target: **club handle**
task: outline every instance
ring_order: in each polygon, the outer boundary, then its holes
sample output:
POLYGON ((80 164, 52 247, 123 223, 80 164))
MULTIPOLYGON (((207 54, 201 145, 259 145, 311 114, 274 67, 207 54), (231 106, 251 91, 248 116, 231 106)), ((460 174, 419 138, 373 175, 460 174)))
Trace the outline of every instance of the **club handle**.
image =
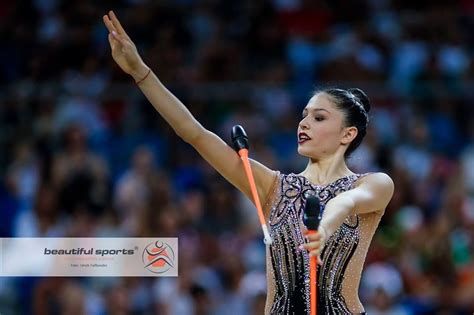
POLYGON ((321 220, 320 213, 321 207, 319 198, 313 195, 311 195, 307 197, 306 203, 303 215, 303 221, 308 230, 316 230, 319 228, 320 220, 321 220))

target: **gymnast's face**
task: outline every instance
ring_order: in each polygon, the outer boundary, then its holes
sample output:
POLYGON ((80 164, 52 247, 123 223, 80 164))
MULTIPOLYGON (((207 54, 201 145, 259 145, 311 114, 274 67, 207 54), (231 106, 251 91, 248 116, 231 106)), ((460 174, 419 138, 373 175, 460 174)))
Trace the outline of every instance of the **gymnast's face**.
POLYGON ((298 154, 317 160, 333 155, 341 145, 346 143, 345 140, 344 113, 337 108, 326 93, 322 92, 312 97, 303 111, 302 118, 298 126, 298 154))

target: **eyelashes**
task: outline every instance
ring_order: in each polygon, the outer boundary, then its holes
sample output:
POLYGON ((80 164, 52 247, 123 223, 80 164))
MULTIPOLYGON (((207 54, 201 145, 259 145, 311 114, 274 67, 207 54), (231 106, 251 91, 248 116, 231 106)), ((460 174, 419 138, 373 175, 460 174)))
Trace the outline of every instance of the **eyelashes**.
MULTIPOLYGON (((325 118, 320 116, 318 116, 314 117, 314 120, 317 121, 321 121, 325 120, 325 118)), ((301 118, 301 120, 305 119, 308 115, 304 115, 304 113, 301 118)))

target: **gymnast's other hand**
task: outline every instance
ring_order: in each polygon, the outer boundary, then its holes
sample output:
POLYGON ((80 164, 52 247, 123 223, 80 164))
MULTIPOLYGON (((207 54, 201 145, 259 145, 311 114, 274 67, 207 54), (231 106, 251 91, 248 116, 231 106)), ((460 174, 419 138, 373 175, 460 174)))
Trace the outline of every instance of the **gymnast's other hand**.
POLYGON ((113 11, 109 11, 109 14, 103 16, 103 21, 109 32, 108 38, 112 52, 112 57, 122 70, 133 77, 137 82, 146 75, 149 69, 142 60, 134 43, 127 34, 113 11))
POLYGON ((325 244, 327 238, 326 233, 324 228, 320 227, 316 233, 311 233, 303 226, 303 233, 307 241, 307 242, 301 245, 299 249, 305 249, 309 251, 309 255, 317 257, 318 263, 320 265, 322 265, 322 261, 320 255, 325 244))

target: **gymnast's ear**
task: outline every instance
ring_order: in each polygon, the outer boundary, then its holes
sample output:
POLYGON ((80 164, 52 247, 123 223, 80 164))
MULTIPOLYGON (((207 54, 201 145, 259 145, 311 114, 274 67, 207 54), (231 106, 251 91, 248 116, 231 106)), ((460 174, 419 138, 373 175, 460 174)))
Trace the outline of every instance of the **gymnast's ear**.
POLYGON ((343 132, 342 138, 341 140, 341 144, 346 145, 351 143, 356 137, 358 133, 358 129, 354 126, 350 126, 352 127, 345 127, 342 132, 343 132))

